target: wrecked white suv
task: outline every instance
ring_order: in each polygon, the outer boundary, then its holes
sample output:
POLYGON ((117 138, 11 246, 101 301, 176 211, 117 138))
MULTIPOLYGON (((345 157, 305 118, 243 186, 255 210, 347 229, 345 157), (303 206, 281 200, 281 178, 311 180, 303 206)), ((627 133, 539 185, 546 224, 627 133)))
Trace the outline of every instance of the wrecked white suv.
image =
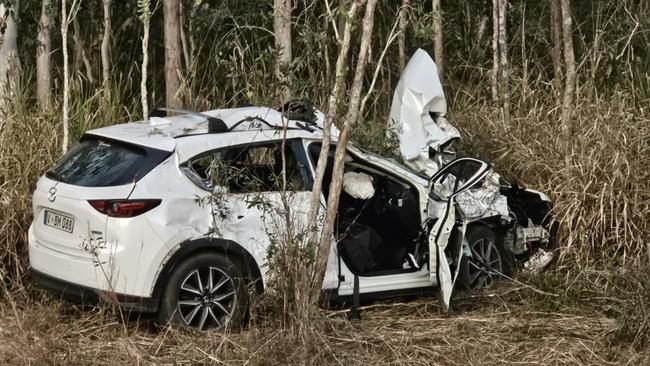
MULTIPOLYGON (((89 131, 54 167, 39 179, 33 197, 34 220, 29 229, 29 257, 33 281, 67 299, 89 301, 106 298, 127 309, 158 313, 162 320, 199 330, 217 329, 246 317, 250 287, 262 293, 267 281, 267 258, 273 232, 279 228, 267 207, 281 204, 281 189, 290 190, 290 205, 298 220, 306 220, 310 192, 323 134, 323 113, 304 104, 289 114, 265 107, 250 107, 166 116, 168 110, 158 109, 146 121, 122 124, 89 131), (264 205, 256 204, 262 196, 264 205)), ((322 288, 325 298, 347 299, 353 295, 370 296, 400 295, 439 287, 443 305, 448 307, 453 287, 479 288, 488 285, 501 273, 508 274, 516 263, 530 262, 534 253, 537 265, 549 259, 547 252, 550 202, 546 195, 529 189, 501 186, 490 165, 474 158, 456 158, 450 147, 459 134, 444 118, 446 105, 433 60, 423 51, 418 51, 409 63, 395 93, 390 120, 400 140, 400 154, 405 164, 349 146, 335 235, 322 288)), ((325 210, 333 160, 330 154, 321 203, 325 210)), ((334 127, 332 131, 334 146, 338 132, 334 127)))

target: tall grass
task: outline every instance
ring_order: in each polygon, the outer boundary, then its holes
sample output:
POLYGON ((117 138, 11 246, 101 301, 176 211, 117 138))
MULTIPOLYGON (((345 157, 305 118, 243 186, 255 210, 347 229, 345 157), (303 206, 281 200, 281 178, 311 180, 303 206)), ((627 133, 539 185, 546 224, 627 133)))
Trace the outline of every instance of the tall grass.
MULTIPOLYGON (((558 110, 553 93, 538 90, 534 102, 529 99, 515 103, 511 125, 504 125, 497 109, 480 95, 458 88, 452 103, 451 120, 461 129, 463 138, 460 150, 492 161, 507 180, 547 192, 555 202, 554 215, 560 228, 558 240, 563 258, 577 265, 585 266, 595 263, 624 265, 634 258, 648 255, 647 246, 650 230, 647 218, 650 213, 650 123, 650 116, 643 109, 635 108, 629 92, 617 91, 608 99, 597 97, 579 100, 574 111, 573 134, 570 151, 564 151, 558 110)), ((29 107, 31 101, 25 92, 20 94, 10 103, 2 134, 3 143, 0 147, 0 223, 3 234, 0 238, 1 257, 0 277, 4 283, 19 283, 25 271, 26 232, 31 218, 30 196, 37 178, 59 158, 60 114, 57 109, 44 113, 29 107)), ((114 102, 104 103, 99 92, 91 88, 75 87, 71 105, 73 139, 86 130, 107 124, 140 119, 137 98, 129 98, 126 85, 134 81, 128 79, 114 83, 114 102), (128 105, 123 102, 136 99, 128 105)), ((356 133, 358 142, 378 150, 386 146, 384 130, 387 107, 374 108, 356 133)), ((376 99, 390 100, 389 89, 383 88, 376 99)))
MULTIPOLYGON (((24 89, 15 94, 6 104, 1 123, 0 140, 0 192, 0 245, 0 281, 5 289, 18 288, 24 284, 27 266, 27 232, 32 219, 31 195, 35 188, 36 180, 61 157, 62 128, 60 107, 56 103, 50 111, 41 111, 36 109, 29 89, 24 89)), ((115 83, 111 101, 102 100, 100 91, 79 81, 72 84, 72 95, 70 109, 71 140, 75 141, 86 130, 113 123, 130 121, 137 106, 126 104, 125 82, 115 83)))
POLYGON ((570 152, 564 149, 559 116, 550 95, 545 103, 539 99, 533 106, 516 111, 511 125, 503 125, 497 111, 487 105, 481 103, 468 110, 457 110, 454 120, 467 138, 462 142, 467 150, 491 159, 510 181, 516 181, 548 193, 554 201, 554 216, 560 227, 558 239, 563 259, 582 266, 594 263, 626 265, 633 258, 648 255, 646 244, 650 234, 650 226, 647 218, 650 214, 650 173, 647 168, 650 164, 650 116, 633 107, 630 94, 620 91, 608 100, 599 98, 578 101, 574 113, 570 152))
MULTIPOLYGON (((13 99, 3 126, 0 148, 0 278, 4 305, 0 318, 16 334, 0 348, 0 361, 29 363, 55 358, 48 350, 56 350, 73 362, 86 362, 89 354, 103 354, 127 362, 145 359, 156 363, 183 359, 189 362, 241 361, 255 364, 282 363, 391 362, 433 360, 448 364, 460 363, 460 353, 470 362, 531 362, 542 355, 551 363, 579 359, 583 362, 621 361, 626 356, 641 363, 650 340, 648 265, 650 193, 650 121, 647 112, 634 107, 629 92, 618 91, 610 98, 580 99, 575 107, 572 149, 564 152, 556 93, 535 87, 535 99, 515 97, 512 124, 504 126, 499 111, 477 90, 457 86, 450 98, 450 119, 462 132, 461 152, 491 160, 507 180, 547 192, 555 202, 553 213, 559 224, 559 263, 549 272, 520 279, 543 293, 520 288, 454 300, 466 314, 450 318, 440 316, 434 300, 390 306, 387 310, 368 310, 360 326, 352 326, 339 315, 328 313, 299 334, 293 333, 282 292, 291 283, 284 283, 281 273, 273 277, 277 283, 271 297, 259 303, 249 332, 198 337, 167 329, 153 335, 137 321, 124 326, 119 318, 98 310, 85 312, 58 305, 24 289, 30 287, 26 277, 26 237, 31 218, 31 196, 36 180, 60 157, 61 126, 58 108, 45 114, 34 109, 26 92, 13 99), (501 347, 488 354, 483 349, 497 338, 501 347), (423 351, 442 343, 446 353, 423 351), (554 347, 544 345, 552 338, 554 347), (512 354, 513 347, 524 351, 512 354)), ((71 106, 73 139, 85 130, 112 123, 140 119, 137 98, 129 98, 127 78, 113 92, 116 100, 103 104, 99 92, 75 86, 71 106)), ((384 132, 388 102, 392 94, 388 85, 380 87, 372 108, 354 135, 358 143, 386 153, 389 149, 384 132)))

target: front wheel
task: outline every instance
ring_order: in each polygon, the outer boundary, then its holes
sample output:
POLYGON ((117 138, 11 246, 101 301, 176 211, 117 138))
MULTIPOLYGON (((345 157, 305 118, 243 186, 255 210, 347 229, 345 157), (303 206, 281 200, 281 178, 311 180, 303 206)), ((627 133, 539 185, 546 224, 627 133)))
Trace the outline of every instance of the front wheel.
POLYGON ((465 255, 462 257, 459 279, 464 287, 471 290, 489 287, 504 274, 509 275, 512 270, 512 260, 510 255, 504 250, 501 242, 493 230, 486 226, 481 225, 479 226, 472 226, 467 229, 465 246, 467 244, 472 257, 465 255))
POLYGON ((205 253, 191 257, 180 264, 171 275, 165 289, 159 312, 159 323, 164 324, 168 322, 174 325, 201 331, 220 330, 228 326, 240 326, 245 318, 248 304, 248 295, 245 284, 245 279, 236 263, 224 256, 214 253, 205 253))

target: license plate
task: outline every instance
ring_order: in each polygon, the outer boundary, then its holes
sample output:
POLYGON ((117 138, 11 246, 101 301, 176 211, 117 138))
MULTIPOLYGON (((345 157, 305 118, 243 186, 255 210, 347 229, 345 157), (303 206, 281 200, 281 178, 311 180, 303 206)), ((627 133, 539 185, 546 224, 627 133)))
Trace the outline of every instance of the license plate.
POLYGON ((74 219, 68 216, 46 210, 44 212, 44 225, 52 227, 71 233, 73 232, 74 223, 74 219))

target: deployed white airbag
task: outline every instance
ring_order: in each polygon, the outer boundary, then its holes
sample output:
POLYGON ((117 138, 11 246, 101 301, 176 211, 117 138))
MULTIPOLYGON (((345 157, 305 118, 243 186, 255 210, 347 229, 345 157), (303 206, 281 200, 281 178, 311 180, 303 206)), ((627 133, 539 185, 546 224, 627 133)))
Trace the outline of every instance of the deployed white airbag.
POLYGON ((361 199, 368 199, 374 196, 375 191, 372 183, 373 179, 370 175, 349 171, 344 174, 343 179, 343 190, 348 194, 354 198, 361 199))

